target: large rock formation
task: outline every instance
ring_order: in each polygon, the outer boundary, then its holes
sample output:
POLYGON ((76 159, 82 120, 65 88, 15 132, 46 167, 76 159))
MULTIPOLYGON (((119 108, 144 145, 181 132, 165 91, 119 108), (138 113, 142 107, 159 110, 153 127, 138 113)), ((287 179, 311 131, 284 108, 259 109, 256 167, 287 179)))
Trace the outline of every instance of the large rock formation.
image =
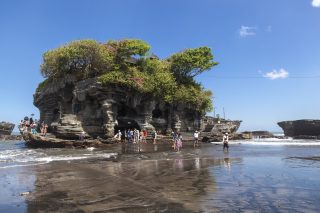
POLYGON ((215 141, 222 141, 223 134, 225 133, 229 133, 229 137, 230 139, 237 138, 236 132, 240 126, 241 122, 240 120, 229 120, 211 117, 209 116, 205 116, 202 120, 202 128, 203 132, 200 134, 203 136, 203 140, 204 142, 215 141))
POLYGON ((0 135, 11 135, 12 132, 15 126, 16 125, 8 122, 1 121, 3 122, 0 122, 0 135))
POLYGON ((88 137, 97 138, 111 138, 119 129, 122 130, 130 128, 145 129, 150 132, 156 130, 163 134, 173 130, 180 131, 192 131, 200 129, 201 117, 200 113, 191 106, 179 103, 169 104, 151 95, 140 93, 119 85, 112 85, 104 86, 95 78, 77 81, 71 76, 67 76, 59 80, 54 83, 50 83, 43 89, 34 95, 34 104, 40 109, 40 120, 46 122, 49 126, 49 131, 60 138, 67 139, 77 139, 82 131, 85 131, 88 137))
POLYGON ((283 121, 278 123, 279 126, 283 129, 285 136, 293 137, 295 138, 316 139, 316 138, 320 139, 320 120, 302 119, 304 120, 287 121, 283 121))

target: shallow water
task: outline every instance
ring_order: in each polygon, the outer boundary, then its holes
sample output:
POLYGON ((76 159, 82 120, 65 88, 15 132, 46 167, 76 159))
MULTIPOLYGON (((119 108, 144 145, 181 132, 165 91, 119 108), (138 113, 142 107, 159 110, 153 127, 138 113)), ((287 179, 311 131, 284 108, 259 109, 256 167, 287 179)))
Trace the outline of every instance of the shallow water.
POLYGON ((113 150, 76 150, 54 149, 47 150, 39 149, 31 150, 26 148, 19 142, 11 142, 0 146, 0 155, 3 161, 0 171, 0 181, 3 189, 0 193, 0 211, 21 212, 167 212, 318 212, 320 196, 320 143, 316 141, 295 141, 288 145, 286 141, 258 140, 260 141, 239 141, 231 143, 229 152, 223 152, 221 144, 204 144, 199 148, 193 150, 192 145, 185 144, 181 152, 173 152, 169 144, 155 146, 150 144, 139 147, 131 145, 114 147, 113 150), (126 152, 118 156, 117 161, 107 161, 113 152, 126 152), (30 190, 30 195, 20 197, 19 193, 30 190), (21 163, 22 156, 31 161, 21 163), (5 151, 13 156, 5 158, 5 151), (17 150, 14 152, 8 152, 8 150, 17 150))

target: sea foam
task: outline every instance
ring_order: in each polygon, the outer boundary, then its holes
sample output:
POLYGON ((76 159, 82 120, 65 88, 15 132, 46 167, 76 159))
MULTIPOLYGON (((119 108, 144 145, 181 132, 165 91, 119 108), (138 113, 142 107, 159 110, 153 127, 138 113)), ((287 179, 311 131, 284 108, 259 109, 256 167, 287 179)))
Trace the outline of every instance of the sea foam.
MULTIPOLYGON (((274 146, 320 146, 320 140, 299 140, 290 138, 286 139, 271 138, 268 138, 264 139, 259 139, 245 140, 241 140, 229 141, 229 144, 238 144, 249 145, 253 145, 274 146)), ((222 142, 210 142, 213 144, 222 144, 222 142)))
POLYGON ((42 149, 11 149, 9 150, 0 150, 0 168, 8 168, 20 166, 36 165, 41 164, 49 163, 55 161, 67 161, 87 159, 103 159, 116 158, 118 153, 105 153, 100 151, 95 153, 93 150, 84 151, 76 150, 69 154, 63 153, 68 150, 57 150, 56 153, 51 153, 50 151, 42 149))

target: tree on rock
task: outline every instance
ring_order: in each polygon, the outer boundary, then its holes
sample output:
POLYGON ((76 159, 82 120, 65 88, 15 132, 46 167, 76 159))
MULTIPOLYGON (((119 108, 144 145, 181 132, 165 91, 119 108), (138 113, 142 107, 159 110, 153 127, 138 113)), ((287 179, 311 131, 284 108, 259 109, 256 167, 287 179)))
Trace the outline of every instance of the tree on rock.
POLYGON ((162 60, 150 53, 150 45, 144 41, 137 39, 126 39, 118 41, 111 40, 105 43, 100 43, 93 40, 84 40, 74 41, 53 50, 50 50, 43 54, 43 62, 41 66, 41 73, 46 79, 37 87, 37 92, 43 91, 49 84, 53 84, 60 79, 70 76, 77 81, 95 77, 98 82, 106 86, 115 85, 121 85, 129 89, 144 93, 162 100, 167 103, 173 104, 177 101, 194 106, 199 112, 204 113, 212 109, 211 92, 206 90, 198 83, 193 78, 205 71, 209 70, 218 63, 213 60, 213 55, 209 47, 202 47, 186 50, 175 54, 164 60, 162 60))
POLYGON ((171 64, 170 68, 179 83, 184 83, 189 82, 196 76, 218 64, 217 62, 213 61, 213 55, 210 48, 208 47, 201 47, 193 49, 188 49, 182 52, 172 55, 168 60, 171 64))

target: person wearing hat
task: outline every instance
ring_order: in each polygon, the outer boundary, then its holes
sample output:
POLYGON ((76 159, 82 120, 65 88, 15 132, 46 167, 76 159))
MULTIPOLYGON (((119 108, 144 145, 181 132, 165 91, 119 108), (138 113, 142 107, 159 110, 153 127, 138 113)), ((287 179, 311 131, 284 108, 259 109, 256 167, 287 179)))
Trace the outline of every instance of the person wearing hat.
POLYGON ((223 149, 224 151, 226 147, 227 150, 228 152, 229 147, 228 143, 229 139, 228 133, 226 132, 223 137, 223 149))
POLYGON ((194 148, 197 146, 199 146, 199 132, 196 130, 194 133, 194 148))

